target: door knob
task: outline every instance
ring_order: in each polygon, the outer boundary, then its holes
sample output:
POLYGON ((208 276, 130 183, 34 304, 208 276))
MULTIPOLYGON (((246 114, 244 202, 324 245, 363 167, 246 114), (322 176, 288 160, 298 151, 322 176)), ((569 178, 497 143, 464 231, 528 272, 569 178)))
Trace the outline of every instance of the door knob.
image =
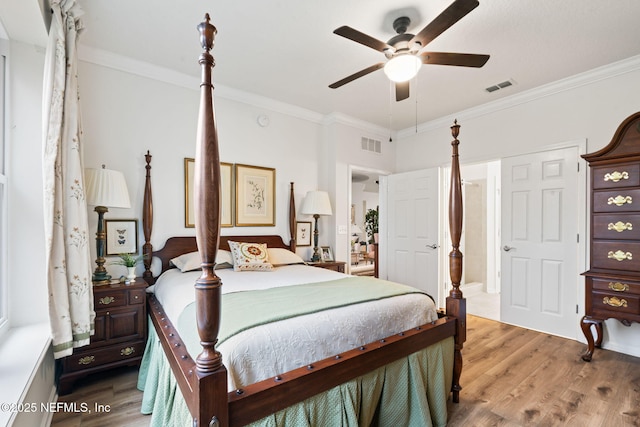
POLYGON ((505 245, 503 248, 503 250, 507 252, 513 250, 511 249, 515 249, 516 248, 512 247, 505 245))
POLYGON ((437 249, 438 247, 438 245, 437 244, 434 244, 430 245, 426 245, 426 247, 433 249, 437 249))

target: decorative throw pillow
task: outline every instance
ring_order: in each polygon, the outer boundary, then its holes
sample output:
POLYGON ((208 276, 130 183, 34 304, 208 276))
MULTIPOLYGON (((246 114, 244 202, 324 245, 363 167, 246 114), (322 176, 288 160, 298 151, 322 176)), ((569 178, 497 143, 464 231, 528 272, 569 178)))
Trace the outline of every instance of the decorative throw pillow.
POLYGON ((233 258, 234 271, 270 271, 274 268, 270 262, 266 244, 250 243, 228 241, 228 242, 233 258))
POLYGON ((277 266, 299 264, 305 264, 304 260, 300 256, 293 252, 289 250, 282 248, 268 248, 267 251, 268 251, 269 261, 273 266, 277 266))
MULTIPOLYGON (((198 270, 201 268, 201 258, 198 251, 193 252, 181 255, 170 260, 171 263, 183 272, 198 270)), ((222 250, 218 250, 216 257, 216 262, 215 269, 232 268, 233 266, 233 259, 230 251, 222 250)))

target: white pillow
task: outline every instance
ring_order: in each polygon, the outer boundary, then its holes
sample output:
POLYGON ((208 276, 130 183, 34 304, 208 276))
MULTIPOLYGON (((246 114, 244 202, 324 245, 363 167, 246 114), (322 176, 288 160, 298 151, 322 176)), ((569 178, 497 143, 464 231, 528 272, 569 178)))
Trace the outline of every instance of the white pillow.
MULTIPOLYGON (((198 251, 184 254, 170 260, 171 263, 183 272, 197 270, 201 268, 201 258, 198 251)), ((231 268, 233 265, 233 259, 230 251, 222 250, 217 251, 215 269, 231 268)))
POLYGON ((297 254, 289 250, 282 248, 268 248, 269 261, 273 266, 277 266, 297 264, 305 264, 304 260, 297 254))
POLYGON ((229 246, 233 257, 233 263, 234 271, 272 271, 273 267, 269 260, 269 255, 266 244, 240 242, 228 241, 229 246))

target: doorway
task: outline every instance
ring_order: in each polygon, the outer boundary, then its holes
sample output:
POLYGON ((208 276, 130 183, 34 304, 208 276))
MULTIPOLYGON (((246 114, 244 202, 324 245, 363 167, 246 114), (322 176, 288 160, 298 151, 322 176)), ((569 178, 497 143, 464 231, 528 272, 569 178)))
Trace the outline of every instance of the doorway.
POLYGON ((463 179, 463 203, 465 211, 463 219, 463 230, 461 242, 461 250, 463 254, 463 274, 461 288, 467 300, 467 313, 494 320, 500 320, 500 244, 501 200, 500 195, 501 189, 500 160, 488 162, 461 166, 461 175, 463 179))
POLYGON ((373 252, 372 237, 367 231, 365 219, 369 210, 377 210, 380 204, 379 191, 380 176, 388 175, 386 172, 354 166, 350 166, 350 187, 349 256, 347 272, 354 275, 373 276, 375 268, 373 252))

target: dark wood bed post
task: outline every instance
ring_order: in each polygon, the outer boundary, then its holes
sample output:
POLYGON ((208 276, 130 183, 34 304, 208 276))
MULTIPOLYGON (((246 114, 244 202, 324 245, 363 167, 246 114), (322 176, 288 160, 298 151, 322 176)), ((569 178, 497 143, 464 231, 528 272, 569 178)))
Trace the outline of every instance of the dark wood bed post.
POLYGON ((214 272, 214 265, 220 237, 220 214, 221 210, 220 189, 220 164, 213 98, 212 71, 215 63, 210 51, 213 47, 217 30, 210 22, 210 16, 206 14, 203 22, 198 25, 201 45, 204 50, 199 57, 202 75, 200 104, 197 134, 194 179, 194 204, 196 239, 202 262, 202 274, 195 282, 196 308, 196 321, 202 347, 202 352, 196 357, 196 370, 198 391, 197 396, 208 396, 208 400, 198 399, 198 416, 194 421, 194 425, 228 425, 228 418, 226 369, 223 364, 221 355, 215 348, 218 338, 221 315, 221 282, 214 272))
POLYGON ((151 169, 151 165, 150 165, 152 157, 149 150, 148 150, 145 156, 146 165, 145 167, 146 171, 142 219, 145 242, 143 246, 143 258, 145 269, 142 278, 152 285, 153 279, 153 275, 151 271, 152 256, 153 248, 150 242, 153 225, 153 207, 152 196, 151 177, 150 173, 151 169))
POLYGON ((290 187, 289 210, 289 219, 290 239, 290 243, 291 251, 295 253, 297 244, 296 239, 296 229, 297 231, 296 222, 296 212, 294 192, 294 182, 290 182, 290 187))
POLYGON ((455 120, 451 130, 454 139, 451 143, 452 149, 451 179, 449 203, 449 222, 452 250, 449 255, 450 273, 452 288, 449 295, 446 299, 446 307, 447 315, 457 318, 454 357, 454 367, 452 389, 454 402, 459 402, 459 393, 462 388, 459 383, 463 365, 462 355, 461 351, 466 340, 466 301, 460 288, 460 284, 462 276, 463 255, 459 248, 462 230, 463 211, 461 178, 460 173, 458 148, 459 142, 458 137, 460 127, 455 120))

